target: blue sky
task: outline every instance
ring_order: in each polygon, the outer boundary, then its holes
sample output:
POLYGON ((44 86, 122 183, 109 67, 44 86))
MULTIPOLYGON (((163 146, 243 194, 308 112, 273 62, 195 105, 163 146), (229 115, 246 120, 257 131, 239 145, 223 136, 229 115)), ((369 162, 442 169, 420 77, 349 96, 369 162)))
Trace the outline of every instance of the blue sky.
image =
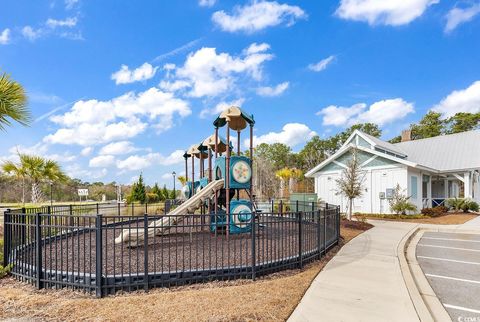
POLYGON ((30 128, 16 126, 1 134, 0 155, 1 159, 13 159, 16 151, 40 154, 58 160, 69 175, 89 181, 113 181, 128 183, 143 170, 147 183, 171 184, 171 171, 183 171, 182 151, 213 133, 212 120, 223 107, 236 103, 256 117, 255 142, 280 142, 290 145, 295 152, 314 134, 326 137, 359 122, 375 122, 381 125, 385 139, 391 138, 431 109, 442 112, 445 117, 459 111, 480 112, 480 0, 457 1, 417 0, 253 1, 198 0, 182 1, 89 1, 79 0, 33 1, 3 1, 0 16, 0 68, 26 87, 35 121, 30 128))

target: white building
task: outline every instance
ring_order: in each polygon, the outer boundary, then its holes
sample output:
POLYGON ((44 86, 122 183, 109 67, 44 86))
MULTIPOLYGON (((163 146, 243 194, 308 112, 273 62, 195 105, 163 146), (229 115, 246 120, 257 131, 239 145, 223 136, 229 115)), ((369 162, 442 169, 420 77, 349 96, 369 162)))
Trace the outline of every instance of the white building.
POLYGON ((351 149, 356 147, 359 160, 364 171, 364 192, 362 196, 354 201, 353 211, 365 213, 391 213, 388 199, 398 183, 410 198, 410 202, 416 205, 418 210, 443 204, 446 199, 455 197, 470 198, 480 203, 480 130, 411 141, 409 131, 402 132, 402 143, 392 144, 366 134, 356 130, 336 153, 308 172, 306 176, 315 178, 315 191, 320 199, 329 203, 340 205, 342 211, 346 211, 348 206, 348 200, 339 194, 336 182, 351 157, 351 149))

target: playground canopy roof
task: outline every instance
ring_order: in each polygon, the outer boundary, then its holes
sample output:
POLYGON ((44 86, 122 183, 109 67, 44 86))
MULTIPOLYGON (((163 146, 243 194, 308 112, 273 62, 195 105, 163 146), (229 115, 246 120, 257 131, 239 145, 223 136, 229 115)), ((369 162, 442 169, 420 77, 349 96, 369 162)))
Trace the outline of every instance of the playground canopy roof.
POLYGON ((215 127, 221 127, 225 126, 228 121, 229 127, 233 130, 239 131, 246 128, 247 124, 254 125, 255 122, 252 115, 250 115, 242 111, 240 107, 232 106, 223 111, 217 118, 213 123, 215 127))
MULTIPOLYGON (((227 144, 226 145, 226 140, 220 136, 218 136, 217 143, 218 147, 218 151, 215 152, 219 153, 223 153, 226 152, 226 148, 227 144)), ((209 147, 210 149, 215 150, 215 134, 212 134, 212 135, 205 139, 202 144, 205 146, 209 147)))
POLYGON ((200 158, 200 154, 202 157, 202 158, 206 158, 208 155, 206 152, 208 148, 208 147, 201 143, 199 144, 195 144, 190 147, 186 152, 183 157, 187 156, 187 158, 193 155, 194 156, 198 158, 200 158))

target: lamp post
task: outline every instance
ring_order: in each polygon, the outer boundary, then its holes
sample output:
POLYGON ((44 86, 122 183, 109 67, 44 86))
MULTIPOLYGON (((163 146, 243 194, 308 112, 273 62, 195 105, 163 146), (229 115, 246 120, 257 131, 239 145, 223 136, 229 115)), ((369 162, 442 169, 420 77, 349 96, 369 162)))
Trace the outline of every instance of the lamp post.
POLYGON ((174 171, 172 172, 173 180, 173 185, 174 199, 174 203, 176 199, 176 193, 175 182, 176 172, 174 171))

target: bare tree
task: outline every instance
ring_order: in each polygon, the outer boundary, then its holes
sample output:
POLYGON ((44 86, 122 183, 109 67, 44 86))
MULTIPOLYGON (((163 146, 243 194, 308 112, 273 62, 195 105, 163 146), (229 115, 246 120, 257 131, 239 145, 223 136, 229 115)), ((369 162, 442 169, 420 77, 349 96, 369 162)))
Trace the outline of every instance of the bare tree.
POLYGON ((351 152, 351 160, 347 163, 347 167, 344 169, 340 178, 336 180, 338 188, 337 193, 345 196, 349 201, 349 207, 347 217, 348 220, 351 220, 352 216, 352 212, 353 204, 354 199, 360 197, 363 192, 363 188, 362 188, 365 177, 365 175, 362 170, 358 158, 358 152, 356 148, 353 148, 351 152))

